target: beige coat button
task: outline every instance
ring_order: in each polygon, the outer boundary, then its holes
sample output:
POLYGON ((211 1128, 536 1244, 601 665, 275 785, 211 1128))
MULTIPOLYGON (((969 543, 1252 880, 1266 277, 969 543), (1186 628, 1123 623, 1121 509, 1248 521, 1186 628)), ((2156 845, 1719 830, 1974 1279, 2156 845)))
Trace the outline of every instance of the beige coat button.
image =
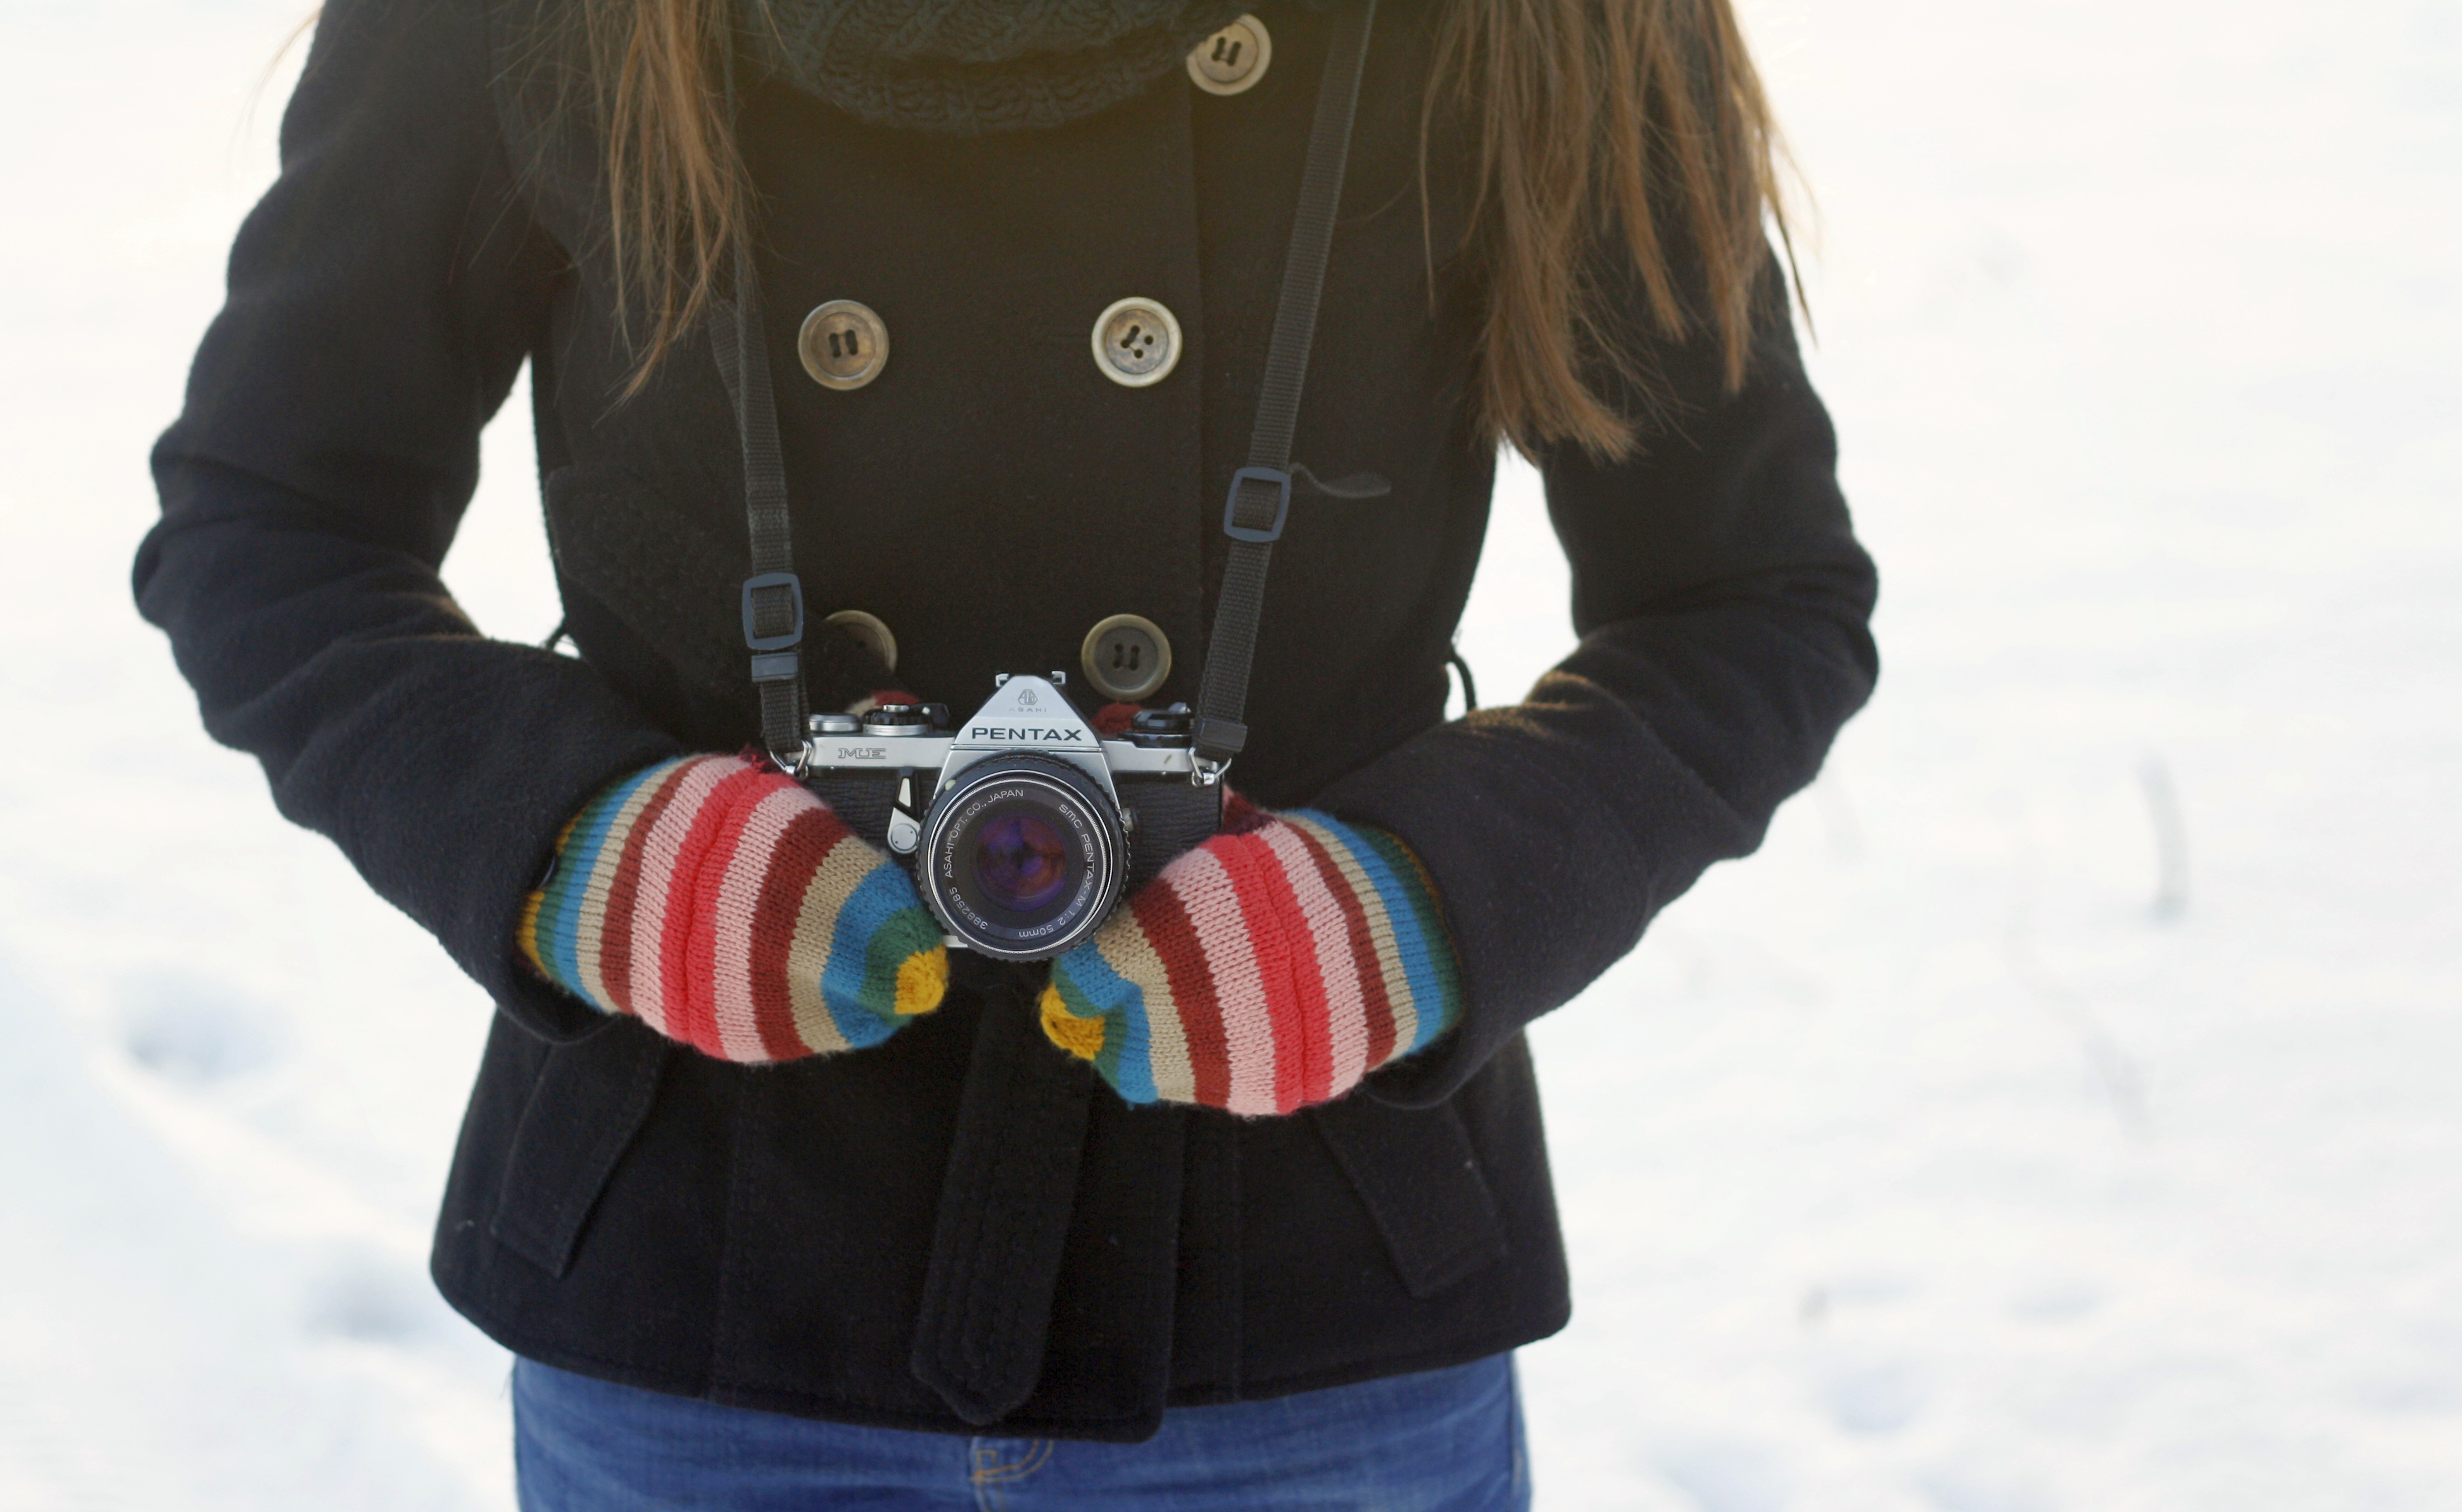
POLYGON ((1159 302, 1140 297, 1129 297, 1116 301, 1102 312, 1091 330, 1091 347, 1099 371, 1113 381, 1129 387, 1143 387, 1158 382, 1171 373, 1180 356, 1181 333, 1175 315, 1159 302))
POLYGON ((1089 630, 1081 648, 1081 666, 1090 682, 1108 698, 1126 703, 1142 700, 1162 686, 1171 672, 1172 659, 1168 637, 1153 622, 1139 616, 1123 614, 1107 617, 1089 630))
POLYGON ((812 380, 836 391, 864 387, 878 376, 889 356, 889 341, 885 324, 875 311, 855 300, 831 300, 813 309, 802 324, 798 343, 802 363, 812 380))
POLYGON ((897 661, 897 644, 893 633, 881 618, 863 611, 849 609, 828 615, 827 622, 841 628, 853 639, 876 656, 884 667, 894 672, 897 661))
POLYGON ((1265 75, 1271 60, 1271 37, 1265 26, 1253 14, 1244 14, 1204 40, 1187 55, 1187 69, 1197 87, 1218 96, 1237 95, 1252 87, 1265 75))

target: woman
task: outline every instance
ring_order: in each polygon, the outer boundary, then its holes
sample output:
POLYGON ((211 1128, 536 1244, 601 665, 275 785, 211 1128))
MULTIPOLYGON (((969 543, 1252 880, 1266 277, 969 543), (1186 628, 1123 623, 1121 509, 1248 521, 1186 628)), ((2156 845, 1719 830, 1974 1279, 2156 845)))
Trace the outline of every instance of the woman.
MULTIPOLYGON (((335 838, 377 890, 429 927, 501 1005, 453 1168, 433 1268, 453 1305, 511 1350, 525 1506, 1525 1504, 1508 1350, 1562 1327, 1569 1303, 1523 1026, 1592 981, 1711 861, 1746 853, 1872 685, 1871 568, 1852 538, 1769 249, 1768 119, 1724 0, 1352 0, 1000 5, 883 0, 335 0, 284 125, 282 176, 239 236, 229 294, 155 462, 165 510, 136 569, 141 608, 168 632, 216 737, 261 758, 285 813, 335 838), (984 702, 1001 673, 1068 672, 1069 696, 1107 727, 1200 696, 1210 652, 1242 638, 1221 586, 1282 500, 1292 489, 1255 626, 1245 712, 1211 727, 1240 790, 1206 838, 1049 965, 950 951, 878 825, 778 769, 802 710, 984 702), (1499 437, 1539 460, 1572 571, 1579 649, 1517 704, 1444 721, 1449 643, 1478 559, 1499 437), (437 576, 475 476, 477 436, 526 360, 572 658, 482 637, 437 576), (1288 457, 1225 530, 1224 489, 1270 445, 1277 314, 1307 306, 1306 167, 1332 162, 1331 242, 1288 457)), ((1139 840, 1147 873, 1203 833, 1139 840)))

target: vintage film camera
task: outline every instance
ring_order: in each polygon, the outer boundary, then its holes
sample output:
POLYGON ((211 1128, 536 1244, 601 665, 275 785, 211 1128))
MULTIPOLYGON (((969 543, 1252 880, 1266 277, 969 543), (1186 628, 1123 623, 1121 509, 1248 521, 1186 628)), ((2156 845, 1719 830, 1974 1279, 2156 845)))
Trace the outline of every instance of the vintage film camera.
POLYGON ((812 715, 799 770, 806 785, 864 838, 912 862, 918 889, 955 944, 1004 961, 1039 961, 1060 955, 1094 933, 1123 896, 1218 830, 1221 788, 1199 778, 1186 705, 1138 713, 1123 739, 1104 739, 1063 693, 1065 673, 1043 677, 1001 675, 994 697, 961 724, 950 725, 945 704, 882 704, 866 713, 812 715))

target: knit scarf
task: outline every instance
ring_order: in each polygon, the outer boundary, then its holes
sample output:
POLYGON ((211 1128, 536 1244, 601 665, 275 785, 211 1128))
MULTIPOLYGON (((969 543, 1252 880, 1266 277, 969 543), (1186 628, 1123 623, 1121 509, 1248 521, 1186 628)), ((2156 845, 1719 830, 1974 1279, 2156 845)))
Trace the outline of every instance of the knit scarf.
POLYGON ((962 134, 1054 126, 1092 114, 1139 92, 1174 69, 1199 40, 1235 19, 1252 0, 743 0, 747 25, 771 67, 801 90, 871 123, 962 134))

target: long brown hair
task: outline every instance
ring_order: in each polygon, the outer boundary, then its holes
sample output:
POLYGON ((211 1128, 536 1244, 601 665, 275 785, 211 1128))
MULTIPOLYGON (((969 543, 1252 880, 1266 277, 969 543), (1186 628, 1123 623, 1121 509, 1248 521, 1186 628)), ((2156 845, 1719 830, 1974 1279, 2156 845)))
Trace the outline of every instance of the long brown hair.
MULTIPOLYGON (((1728 0, 1446 0, 1423 131, 1441 100, 1465 113, 1477 142, 1469 237, 1487 272, 1479 379, 1487 428, 1524 450, 1566 442, 1610 459, 1634 449, 1635 420, 1601 391, 1609 379, 1650 392, 1649 357, 1610 325, 1604 282, 1637 277, 1657 336, 1716 340, 1731 389, 1745 376, 1752 335, 1751 294, 1768 255, 1764 217, 1786 236, 1775 173, 1778 140, 1771 113, 1728 0), (1603 247, 1628 266, 1599 266, 1603 247)), ((587 0, 582 8, 603 139, 619 304, 641 321, 635 388, 708 309, 751 213, 727 112, 711 85, 731 21, 732 0, 587 0)))

